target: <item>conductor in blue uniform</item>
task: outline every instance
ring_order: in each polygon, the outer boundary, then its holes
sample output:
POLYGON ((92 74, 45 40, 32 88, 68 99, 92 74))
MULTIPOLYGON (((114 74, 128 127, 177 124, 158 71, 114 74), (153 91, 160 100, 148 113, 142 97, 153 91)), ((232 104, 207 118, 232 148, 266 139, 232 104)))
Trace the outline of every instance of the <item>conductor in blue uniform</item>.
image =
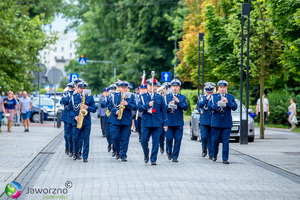
POLYGON ((172 162, 178 162, 178 160, 180 149, 183 133, 183 127, 184 123, 183 116, 183 111, 186 111, 188 108, 188 106, 186 98, 184 95, 178 93, 180 89, 181 85, 181 82, 177 79, 175 79, 171 81, 171 87, 172 93, 168 94, 164 97, 165 103, 168 109, 167 108, 168 120, 168 129, 166 132, 166 146, 168 158, 170 161, 172 158, 172 162), (173 148, 173 140, 174 142, 174 151, 173 148))
POLYGON ((126 92, 130 84, 126 81, 121 81, 118 88, 121 92, 113 94, 109 101, 108 108, 111 112, 110 116, 112 125, 112 135, 115 147, 117 152, 116 159, 121 158, 121 161, 126 162, 127 160, 127 153, 129 142, 131 132, 132 120, 131 110, 136 110, 136 106, 135 102, 134 97, 131 93, 126 92), (124 107, 122 116, 121 114, 121 112, 122 106, 124 107), (123 117, 120 119, 118 119, 119 115, 123 117), (122 99, 123 97, 123 101, 121 101, 122 99))
POLYGON ((75 86, 74 87, 74 83, 69 83, 67 84, 68 90, 66 93, 62 94, 62 99, 61 97, 60 104, 64 105, 64 109, 61 116, 61 121, 65 122, 64 123, 64 130, 65 148, 65 153, 71 157, 73 156, 73 142, 72 138, 73 134, 72 135, 73 129, 71 122, 69 118, 68 106, 70 99, 70 98, 73 94, 75 86))
POLYGON ((208 149, 209 159, 212 159, 213 154, 212 145, 212 138, 211 123, 211 119, 212 111, 208 109, 208 103, 210 99, 210 97, 213 93, 214 87, 215 87, 215 83, 214 83, 209 82, 205 83, 205 94, 200 95, 199 98, 197 105, 200 116, 199 120, 200 122, 201 141, 202 143, 202 157, 204 157, 207 155, 207 151, 208 149))
POLYGON ((91 95, 85 97, 85 103, 82 108, 88 111, 86 117, 85 115, 83 122, 81 130, 77 128, 77 122, 79 119, 79 114, 81 106, 83 95, 83 90, 87 88, 88 84, 85 82, 81 82, 79 83, 78 84, 78 93, 72 96, 68 108, 70 112, 70 116, 72 120, 73 129, 74 137, 74 145, 75 147, 73 160, 77 160, 80 146, 80 139, 83 134, 83 153, 82 151, 83 162, 88 162, 89 147, 89 143, 91 128, 91 117, 90 113, 95 113, 96 111, 95 102, 93 96, 91 95))
POLYGON ((138 111, 142 114, 141 131, 141 144, 143 149, 144 155, 144 162, 148 164, 149 158, 149 150, 148 143, 151 135, 152 137, 152 148, 150 160, 151 160, 151 165, 156 165, 157 156, 158 152, 159 144, 159 139, 161 134, 163 130, 166 131, 168 130, 167 121, 167 113, 166 109, 167 109, 162 96, 155 92, 153 87, 154 87, 156 83, 152 79, 148 79, 146 83, 147 83, 147 88, 148 92, 140 95, 140 100, 138 106, 138 111))
POLYGON ((213 148, 213 156, 212 160, 215 161, 217 160, 218 151, 219 147, 220 137, 222 137, 222 154, 223 164, 229 164, 228 160, 229 156, 229 140, 232 126, 232 119, 231 110, 235 111, 237 109, 237 105, 235 101, 234 96, 230 94, 227 94, 227 90, 228 82, 224 80, 220 80, 218 83, 218 89, 219 93, 215 94, 212 94, 208 105, 209 108, 212 112, 211 124, 213 140, 212 144, 213 148))

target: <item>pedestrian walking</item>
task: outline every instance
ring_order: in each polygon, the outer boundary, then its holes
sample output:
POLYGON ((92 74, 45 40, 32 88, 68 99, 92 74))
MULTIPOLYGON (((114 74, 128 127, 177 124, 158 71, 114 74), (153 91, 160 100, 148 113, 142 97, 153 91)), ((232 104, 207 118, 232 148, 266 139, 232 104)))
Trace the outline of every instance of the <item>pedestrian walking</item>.
MULTIPOLYGON (((3 101, 3 100, 0 96, 0 134, 2 132, 1 125, 3 113, 5 113, 5 109, 3 101)), ((1 90, 1 86, 0 88, 1 90)))
POLYGON ((296 114, 296 105, 293 98, 290 99, 290 104, 291 104, 288 108, 290 114, 289 115, 288 120, 289 122, 292 126, 290 130, 294 130, 292 129, 296 128, 296 126, 295 122, 297 121, 296 114), (294 119, 292 118, 296 118, 296 120, 294 119))
POLYGON ((9 114, 9 116, 7 116, 8 122, 8 126, 7 124, 8 130, 6 131, 11 132, 11 128, 13 124, 13 118, 14 116, 17 112, 17 103, 15 99, 13 97, 14 93, 11 91, 8 92, 8 97, 3 100, 4 105, 5 109, 5 113, 9 114))
POLYGON ((22 92, 23 97, 20 99, 19 106, 19 114, 22 115, 24 130, 25 128, 24 132, 29 132, 30 117, 30 113, 32 108, 32 102, 31 98, 27 96, 27 92, 25 91, 22 92))
MULTIPOLYGON (((264 118, 264 123, 265 125, 266 116, 269 115, 270 115, 269 108, 269 102, 267 98, 265 98, 265 94, 263 94, 262 99, 263 104, 264 118)), ((256 115, 258 115, 259 121, 260 123, 260 97, 257 101, 256 110, 256 115)))
MULTIPOLYGON (((14 126, 19 126, 20 122, 20 115, 18 111, 16 115, 14 115, 14 126)), ((17 102, 17 110, 19 110, 19 107, 18 94, 16 94, 15 93, 14 98, 17 102)))

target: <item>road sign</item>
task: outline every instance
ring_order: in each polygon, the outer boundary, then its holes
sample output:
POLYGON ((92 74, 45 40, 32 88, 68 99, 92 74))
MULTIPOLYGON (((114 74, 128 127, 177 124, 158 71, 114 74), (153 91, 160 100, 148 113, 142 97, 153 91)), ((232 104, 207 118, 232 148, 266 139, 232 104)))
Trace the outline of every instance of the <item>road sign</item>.
POLYGON ((61 82, 63 78, 63 72, 59 69, 53 68, 48 72, 47 77, 50 83, 54 85, 55 84, 57 84, 61 82))
POLYGON ((77 74, 71 73, 70 76, 70 82, 71 82, 75 81, 73 80, 79 78, 79 74, 77 74))
POLYGON ((81 57, 79 57, 79 59, 78 64, 81 65, 86 65, 87 61, 86 57, 83 56, 85 55, 81 55, 81 57))
POLYGON ((170 82, 171 80, 171 72, 162 72, 161 75, 161 81, 164 82, 170 82))

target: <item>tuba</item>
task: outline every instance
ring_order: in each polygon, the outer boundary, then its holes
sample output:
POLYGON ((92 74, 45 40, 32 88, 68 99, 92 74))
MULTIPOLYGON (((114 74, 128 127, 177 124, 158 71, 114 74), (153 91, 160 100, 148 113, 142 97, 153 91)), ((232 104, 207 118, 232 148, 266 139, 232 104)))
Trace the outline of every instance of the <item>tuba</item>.
POLYGON ((79 120, 77 122, 77 128, 80 129, 82 128, 84 118, 88 113, 89 112, 85 109, 83 109, 83 105, 85 105, 85 101, 86 95, 87 97, 90 93, 91 95, 91 90, 84 90, 83 93, 83 97, 81 103, 79 114, 79 120))

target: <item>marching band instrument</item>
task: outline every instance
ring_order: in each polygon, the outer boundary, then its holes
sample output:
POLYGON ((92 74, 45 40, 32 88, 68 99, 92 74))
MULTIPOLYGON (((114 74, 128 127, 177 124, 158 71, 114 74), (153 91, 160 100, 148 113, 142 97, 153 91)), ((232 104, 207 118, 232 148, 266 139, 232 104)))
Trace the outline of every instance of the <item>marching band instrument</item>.
POLYGON ((123 101, 128 98, 130 98, 130 97, 132 93, 130 92, 125 92, 124 94, 123 92, 121 99, 119 107, 119 112, 118 119, 121 120, 123 115, 123 110, 124 112, 125 107, 122 103, 122 101, 123 101))
POLYGON ((175 109, 177 109, 177 105, 175 103, 175 95, 176 97, 175 93, 172 93, 173 97, 173 100, 168 104, 168 108, 172 109, 171 110, 171 114, 174 114, 175 109))
POLYGON ((82 96, 83 95, 80 108, 79 114, 79 118, 77 122, 77 128, 80 129, 82 128, 84 118, 88 113, 89 112, 85 109, 83 109, 83 107, 85 104, 85 100, 86 96, 91 95, 91 90, 83 90, 82 96))
POLYGON ((220 92, 221 97, 221 101, 219 102, 218 103, 218 107, 220 107, 220 112, 223 113, 224 111, 224 107, 226 107, 226 101, 225 103, 222 99, 222 97, 224 97, 223 91, 221 94, 220 92))
MULTIPOLYGON (((152 81, 152 88, 151 101, 153 101, 154 93, 154 81, 155 71, 151 71, 152 81)), ((148 113, 153 114, 152 106, 148 111, 148 113)))

